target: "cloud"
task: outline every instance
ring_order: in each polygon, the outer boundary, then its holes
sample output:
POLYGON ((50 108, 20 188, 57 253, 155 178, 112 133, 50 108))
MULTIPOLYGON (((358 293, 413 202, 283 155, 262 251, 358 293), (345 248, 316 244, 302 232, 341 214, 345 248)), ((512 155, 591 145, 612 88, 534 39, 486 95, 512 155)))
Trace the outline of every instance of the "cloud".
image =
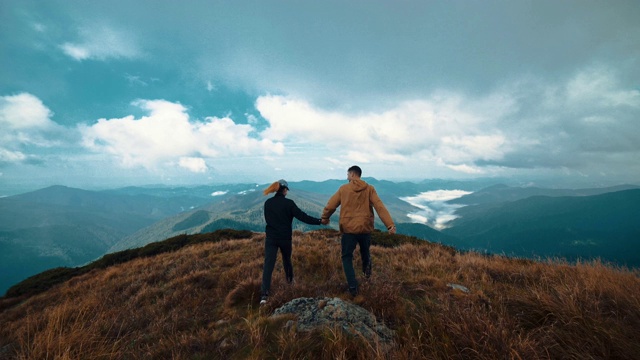
POLYGON ((466 195, 471 194, 471 192, 463 190, 435 190, 433 191, 423 192, 419 194, 414 196, 401 198, 401 200, 407 201, 413 205, 434 202, 444 202, 459 198, 466 195))
POLYGON ((21 93, 16 95, 0 96, 0 138, 0 163, 39 162, 29 153, 38 148, 49 148, 60 144, 60 140, 64 135, 64 129, 50 119, 54 115, 49 108, 43 104, 41 100, 29 93, 21 93))
POLYGON ((446 202, 455 199, 471 193, 471 192, 460 190, 437 190, 435 191, 423 192, 414 196, 399 198, 421 210, 406 215, 414 222, 425 224, 440 230, 447 227, 447 223, 457 218, 454 211, 463 205, 450 204, 446 202))
POLYGON ((202 173, 206 172, 208 168, 204 159, 203 158, 189 157, 181 157, 179 160, 179 166, 186 169, 190 170, 192 172, 198 173, 202 173))
POLYGON ((54 114, 45 106, 39 98, 27 93, 22 93, 17 95, 0 97, 0 124, 5 129, 16 130, 42 128, 51 128, 54 124, 49 118, 54 114))
POLYGON ((566 86, 567 102, 577 105, 592 107, 614 107, 627 105, 634 107, 638 107, 640 103, 640 92, 636 89, 620 89, 616 75, 612 70, 601 66, 595 66, 582 71, 572 78, 566 86))
POLYGON ((501 115, 507 111, 504 105, 483 109, 489 106, 480 100, 465 99, 455 94, 438 94, 424 100, 406 101, 387 111, 376 113, 349 114, 318 109, 304 101, 280 96, 265 96, 258 99, 256 107, 271 126, 261 133, 263 137, 277 141, 322 145, 348 160, 361 163, 378 162, 406 163, 412 161, 424 161, 458 165, 480 159, 500 161, 509 145, 509 141, 498 129, 491 127, 487 129, 483 127, 489 115, 501 115))
POLYGON ((147 86, 149 85, 146 81, 142 80, 140 76, 128 74, 125 74, 125 77, 128 82, 131 86, 147 86))
POLYGON ((458 165, 442 164, 445 166, 450 169, 460 173, 471 174, 482 174, 486 172, 481 168, 476 166, 472 166, 464 164, 458 165))
POLYGON ((21 152, 17 151, 11 151, 0 147, 0 163, 7 163, 21 162, 27 159, 27 156, 21 152))
POLYGON ((523 77, 505 84, 480 97, 462 93, 438 91, 421 99, 401 102, 386 111, 351 113, 336 110, 328 111, 297 98, 271 95, 260 97, 255 106, 270 126, 261 133, 264 138, 318 149, 335 162, 417 164, 422 168, 443 167, 462 174, 500 173, 507 169, 557 169, 590 170, 615 162, 619 169, 627 168, 634 156, 640 156, 640 134, 637 130, 637 120, 640 113, 640 91, 624 87, 614 71, 602 66, 589 66, 557 82, 544 82, 539 79, 523 77))
POLYGON ((78 61, 91 59, 96 60, 119 59, 131 59, 139 57, 142 53, 135 41, 133 35, 122 30, 113 28, 105 25, 93 25, 81 27, 78 34, 79 41, 75 42, 65 42, 60 47, 65 54, 78 61))
POLYGON ((617 73, 606 67, 600 66, 591 66, 576 72, 564 82, 554 83, 541 83, 532 79, 501 90, 512 94, 517 103, 517 110, 508 116, 499 119, 498 123, 506 137, 512 140, 511 147, 501 160, 478 159, 477 164, 494 164, 514 168, 563 168, 588 170, 592 173, 594 168, 613 165, 622 170, 634 163, 633 158, 640 155, 640 134, 637 130, 637 120, 640 113, 640 91, 624 87, 617 73))
POLYGON ((137 119, 131 115, 123 118, 107 119, 99 119, 96 124, 80 126, 84 146, 92 151, 105 153, 115 157, 126 167, 143 167, 149 169, 155 169, 175 161, 179 166, 194 172, 203 172, 208 169, 205 159, 209 158, 272 154, 283 154, 285 145, 270 140, 253 137, 254 129, 251 125, 237 124, 230 118, 208 117, 201 121, 190 119, 187 109, 183 105, 163 100, 139 100, 132 103, 150 114, 137 119))

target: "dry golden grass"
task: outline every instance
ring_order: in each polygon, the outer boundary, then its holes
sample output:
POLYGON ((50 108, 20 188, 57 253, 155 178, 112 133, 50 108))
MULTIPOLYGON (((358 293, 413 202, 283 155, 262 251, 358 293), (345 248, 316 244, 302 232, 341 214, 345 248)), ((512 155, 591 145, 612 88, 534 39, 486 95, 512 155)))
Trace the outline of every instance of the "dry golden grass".
MULTIPOLYGON (((558 261, 538 262, 457 252, 436 244, 403 244, 393 248, 372 247, 373 277, 367 281, 361 278, 361 294, 353 300, 347 293, 340 257, 339 235, 331 230, 306 233, 295 233, 293 259, 296 283, 293 287, 286 284, 279 257, 272 285, 272 295, 266 307, 258 306, 263 257, 264 234, 254 234, 252 238, 194 245, 176 251, 140 259, 81 275, 20 303, 8 299, 0 316, 0 358, 17 359, 396 359, 634 359, 640 354, 640 281, 637 272, 610 267, 597 262, 572 265, 558 261), (270 318, 274 309, 296 297, 342 297, 366 308, 396 331, 395 347, 389 349, 347 336, 337 329, 329 328, 310 334, 298 333, 284 326, 288 317, 270 318), (448 283, 464 285, 469 293, 449 288, 448 283)), ((360 269, 360 260, 356 250, 355 267, 360 269)))

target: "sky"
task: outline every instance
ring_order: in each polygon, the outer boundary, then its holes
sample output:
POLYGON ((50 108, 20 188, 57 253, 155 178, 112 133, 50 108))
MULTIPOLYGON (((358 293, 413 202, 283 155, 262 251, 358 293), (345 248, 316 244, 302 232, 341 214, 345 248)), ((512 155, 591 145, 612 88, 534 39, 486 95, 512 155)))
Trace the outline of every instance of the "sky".
POLYGON ((379 1, 81 1, 57 1, 3 0, 0 4, 0 189, 0 194, 56 184, 86 188, 155 184, 178 185, 246 182, 269 183, 283 177, 289 181, 345 178, 348 166, 361 165, 364 176, 390 180, 505 178, 532 184, 545 178, 559 184, 584 183, 610 185, 640 181, 640 1, 625 1, 379 1))

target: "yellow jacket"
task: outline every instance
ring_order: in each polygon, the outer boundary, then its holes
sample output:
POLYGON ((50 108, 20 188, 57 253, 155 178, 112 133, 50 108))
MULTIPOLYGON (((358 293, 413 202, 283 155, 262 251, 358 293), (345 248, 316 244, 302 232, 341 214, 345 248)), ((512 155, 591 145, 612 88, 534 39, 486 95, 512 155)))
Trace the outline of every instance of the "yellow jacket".
POLYGON ((351 233, 356 234, 371 233, 374 228, 374 213, 374 207, 380 219, 388 229, 394 226, 393 221, 388 211, 382 202, 373 186, 360 179, 356 179, 340 187, 336 193, 330 198, 322 214, 322 219, 328 219, 341 205, 339 224, 341 233, 351 233))

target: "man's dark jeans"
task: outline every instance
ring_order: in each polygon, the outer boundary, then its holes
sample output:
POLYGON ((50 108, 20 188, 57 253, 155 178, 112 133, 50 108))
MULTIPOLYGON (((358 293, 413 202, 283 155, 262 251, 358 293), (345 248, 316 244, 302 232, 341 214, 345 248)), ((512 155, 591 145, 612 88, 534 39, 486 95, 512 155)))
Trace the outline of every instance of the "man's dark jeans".
POLYGON ((342 261, 343 267, 348 284, 350 289, 357 289, 358 283, 356 279, 353 263, 353 253, 357 245, 359 246, 362 262, 362 269, 365 274, 370 274, 371 268, 370 246, 371 242, 371 233, 363 234, 355 234, 343 233, 341 240, 342 256, 342 261))
POLYGON ((275 240, 267 238, 265 241, 265 256, 261 289, 262 295, 269 295, 273 270, 274 270, 278 249, 280 249, 287 282, 291 283, 293 279, 293 268, 291 260, 292 248, 292 242, 290 239, 286 240, 275 240))

